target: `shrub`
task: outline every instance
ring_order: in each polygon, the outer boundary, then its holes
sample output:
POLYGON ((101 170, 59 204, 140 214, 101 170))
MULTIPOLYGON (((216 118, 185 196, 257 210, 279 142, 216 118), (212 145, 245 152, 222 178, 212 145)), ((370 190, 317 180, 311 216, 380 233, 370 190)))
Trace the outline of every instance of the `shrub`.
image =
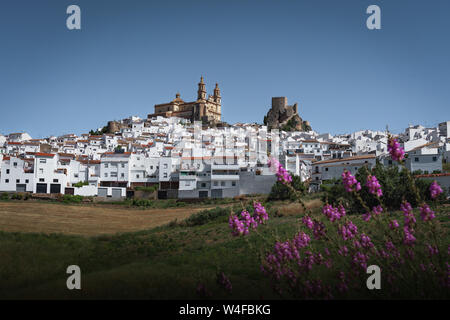
MULTIPOLYGON (((378 163, 371 171, 364 167, 354 177, 349 171, 344 171, 342 184, 346 194, 342 194, 336 183, 323 187, 332 191, 328 196, 342 197, 350 202, 355 210, 359 204, 361 217, 347 216, 348 206, 340 204, 334 206, 327 202, 323 207, 321 216, 314 215, 309 209, 299 222, 296 233, 285 240, 279 240, 263 255, 260 268, 266 277, 270 279, 273 289, 280 295, 295 298, 317 299, 354 298, 364 296, 383 298, 447 298, 450 293, 449 268, 447 260, 450 248, 448 244, 448 230, 443 229, 438 208, 438 195, 443 196, 443 191, 437 183, 413 178, 405 166, 403 160, 404 151, 392 137, 388 135, 388 149, 391 155, 403 167, 401 171, 396 168, 385 168, 378 163), (402 214, 387 211, 385 206, 393 204, 388 201, 396 201, 400 197, 402 214), (375 288, 381 289, 379 281, 366 275, 374 272, 383 273, 383 290, 366 290, 375 288)), ((245 236, 256 229, 255 220, 244 210, 241 219, 235 217, 229 222, 233 235, 245 236)), ((297 200, 305 207, 300 192, 296 192, 287 178, 283 183, 297 195, 297 200)), ((282 170, 277 170, 278 179, 286 174, 282 170)))
POLYGON ((72 195, 66 194, 62 197, 61 201, 65 203, 81 203, 83 201, 83 197, 78 195, 72 195))
POLYGON ((219 217, 226 217, 230 214, 230 210, 225 208, 216 207, 216 208, 208 210, 204 210, 192 215, 188 218, 182 222, 182 225, 189 226, 194 226, 203 225, 218 218, 219 217))
MULTIPOLYGON (((403 200, 406 200, 414 206, 418 205, 414 192, 409 186, 410 185, 407 172, 406 170, 400 170, 398 166, 386 167, 378 162, 371 171, 366 167, 360 168, 354 177, 364 185, 369 174, 376 176, 383 190, 383 198, 387 209, 394 210, 398 210, 403 200)), ((364 209, 359 200, 352 196, 350 193, 346 192, 341 180, 335 180, 330 183, 320 186, 325 193, 322 197, 322 201, 335 205, 342 203, 346 206, 349 213, 362 212, 364 209)), ((432 180, 415 179, 415 184, 422 199, 427 200, 431 200, 429 190, 432 180)), ((366 188, 362 188, 360 195, 362 199, 370 208, 378 204, 376 198, 373 197, 366 188)), ((441 194, 438 199, 440 201, 444 200, 445 196, 441 194)))
MULTIPOLYGON (((273 200, 285 200, 289 199, 294 201, 296 197, 295 192, 293 192, 291 188, 289 188, 284 184, 280 181, 277 181, 272 187, 270 194, 268 199, 272 201, 273 200)), ((306 188, 299 176, 293 176, 292 174, 292 180, 291 184, 294 189, 302 194, 304 194, 306 190, 306 188)))
POLYGON ((90 184, 89 183, 88 181, 81 181, 79 182, 78 182, 74 184, 71 185, 74 187, 79 188, 90 184))
POLYGON ((9 196, 8 193, 1 193, 0 196, 0 200, 9 200, 9 196))
POLYGON ((12 193, 11 199, 16 200, 22 200, 24 198, 22 194, 18 193, 14 193, 13 195, 12 193))
POLYGON ((154 201, 146 199, 133 199, 131 203, 131 205, 141 207, 152 207, 154 205, 154 201))

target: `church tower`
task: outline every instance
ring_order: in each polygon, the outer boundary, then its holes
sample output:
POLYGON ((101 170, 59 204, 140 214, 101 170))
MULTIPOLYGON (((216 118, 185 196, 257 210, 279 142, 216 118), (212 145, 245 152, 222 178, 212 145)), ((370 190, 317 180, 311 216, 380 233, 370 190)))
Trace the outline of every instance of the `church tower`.
POLYGON ((207 94, 204 81, 203 78, 203 76, 201 76, 201 79, 199 84, 198 85, 198 100, 206 100, 206 96, 207 94))
POLYGON ((219 104, 221 104, 221 97, 220 90, 217 82, 214 90, 214 101, 219 104))

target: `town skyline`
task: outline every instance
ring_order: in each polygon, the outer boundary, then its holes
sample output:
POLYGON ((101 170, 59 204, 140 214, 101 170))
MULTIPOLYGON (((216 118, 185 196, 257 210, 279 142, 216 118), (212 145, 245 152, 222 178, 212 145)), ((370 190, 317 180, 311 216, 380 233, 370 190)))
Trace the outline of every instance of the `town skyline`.
POLYGON ((399 132, 411 123, 431 127, 450 117, 448 105, 450 98, 447 86, 450 81, 449 46, 441 37, 449 29, 444 12, 450 11, 450 3, 439 0, 425 10, 420 4, 403 1, 382 4, 382 30, 368 30, 365 25, 367 1, 349 1, 342 3, 323 1, 324 6, 311 7, 307 2, 278 1, 174 2, 153 4, 141 1, 109 3, 78 1, 82 16, 82 30, 67 30, 65 23, 68 2, 40 1, 22 1, 6 3, 0 13, 0 37, 3 43, 0 59, 1 110, 0 129, 2 134, 25 131, 36 138, 69 133, 80 134, 102 126, 105 121, 136 115, 143 117, 152 111, 154 105, 172 99, 178 91, 188 102, 195 97, 195 85, 202 74, 205 78, 207 90, 212 91, 216 82, 220 84, 223 100, 222 120, 231 123, 261 123, 269 108, 271 97, 287 96, 289 103, 299 102, 299 115, 309 120, 314 131, 335 134, 348 133, 360 130, 384 130, 387 124, 393 132, 399 132), (170 15, 174 24, 167 24, 165 20, 170 15))

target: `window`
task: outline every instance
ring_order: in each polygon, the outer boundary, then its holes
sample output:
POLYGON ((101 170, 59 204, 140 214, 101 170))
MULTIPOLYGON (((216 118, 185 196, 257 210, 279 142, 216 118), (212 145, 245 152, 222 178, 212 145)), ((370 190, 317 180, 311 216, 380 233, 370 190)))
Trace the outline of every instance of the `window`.
POLYGON ((104 177, 108 177, 108 173, 104 173, 104 177))
POLYGON ((437 157, 433 157, 433 161, 437 161, 437 157))
POLYGON ((117 172, 111 172, 110 176, 113 177, 117 177, 117 172))
POLYGON ((225 181, 221 181, 221 186, 225 186, 225 181))
POLYGON ((42 163, 46 163, 46 159, 40 159, 39 162, 42 163))
POLYGON ((415 162, 419 162, 419 158, 417 157, 415 157, 414 160, 415 162))
POLYGON ((167 178, 167 173, 165 172, 164 171, 163 178, 167 178))
POLYGON ((10 173, 10 169, 6 169, 6 174, 9 174, 10 173))
POLYGON ((326 166, 325 171, 328 171, 329 168, 327 167, 326 166))
POLYGON ((391 165, 392 165, 393 161, 392 163, 392 160, 388 160, 388 164, 391 165))
POLYGON ((218 186, 218 181, 214 181, 214 186, 218 186))
POLYGON ((41 174, 45 173, 44 172, 43 168, 39 168, 39 173, 41 174))
POLYGON ((28 184, 29 182, 28 178, 27 180, 26 178, 25 183, 28 184))
POLYGON ((20 184, 18 183, 20 183, 20 179, 16 179, 16 183, 20 184))
POLYGON ((136 178, 139 179, 140 177, 140 175, 138 174, 136 174, 136 178))
POLYGON ((124 178, 125 177, 124 173, 121 173, 121 178, 124 178))
POLYGON ((125 164, 123 162, 121 165, 122 168, 125 168, 125 164))
POLYGON ((104 166, 106 168, 108 168, 108 163, 105 163, 104 166))
POLYGON ((44 178, 40 178, 39 181, 40 182, 45 182, 45 179, 44 178))
POLYGON ((58 183, 58 179, 53 179, 53 181, 54 183, 58 183))
POLYGON ((201 188, 205 188, 206 187, 206 183, 201 183, 201 188))
POLYGON ((74 178, 78 178, 79 177, 78 173, 74 173, 74 178))
POLYGON ((17 167, 17 162, 14 162, 13 165, 15 167, 17 167))
POLYGON ((236 186, 236 182, 234 180, 232 183, 232 186, 236 186))
POLYGON ((5 183, 9 183, 9 179, 5 179, 5 183))
POLYGON ((153 170, 153 166, 150 166, 150 169, 153 170))
POLYGON ((165 163, 163 168, 166 169, 168 168, 168 164, 166 163, 165 163))

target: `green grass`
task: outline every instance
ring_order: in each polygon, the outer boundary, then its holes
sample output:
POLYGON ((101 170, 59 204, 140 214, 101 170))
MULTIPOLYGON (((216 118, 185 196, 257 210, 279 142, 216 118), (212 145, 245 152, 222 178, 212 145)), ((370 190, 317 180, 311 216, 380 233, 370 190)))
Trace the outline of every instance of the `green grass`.
MULTIPOLYGON (((232 237, 228 225, 228 210, 218 208, 198 213, 182 223, 174 222, 166 226, 139 232, 86 238, 77 236, 13 233, 0 232, 0 299, 45 298, 69 299, 73 298, 94 299, 132 299, 199 299, 195 289, 199 282, 205 283, 213 298, 248 299, 273 299, 278 297, 272 290, 269 282, 259 270, 261 249, 270 250, 276 240, 284 241, 291 238, 298 230, 300 216, 272 217, 267 224, 245 238, 232 237), (66 290, 66 267, 73 264, 80 266, 82 274, 82 291, 66 290), (230 278, 233 285, 233 294, 228 294, 215 283, 217 270, 224 271, 230 278)), ((438 218, 448 226, 448 217, 442 211, 438 218)), ((361 219, 355 216, 354 223, 361 224, 361 219)), ((401 217, 397 212, 394 216, 401 217)))

